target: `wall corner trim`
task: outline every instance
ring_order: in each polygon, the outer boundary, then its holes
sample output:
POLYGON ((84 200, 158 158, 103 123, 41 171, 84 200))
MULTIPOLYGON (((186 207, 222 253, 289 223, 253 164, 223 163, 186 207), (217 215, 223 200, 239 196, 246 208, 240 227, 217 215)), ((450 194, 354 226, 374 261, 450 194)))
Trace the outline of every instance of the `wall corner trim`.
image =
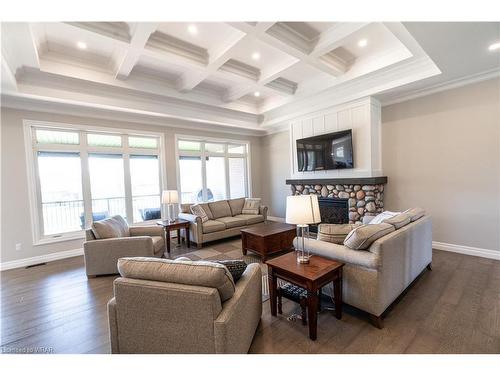
POLYGON ((27 258, 16 260, 4 262, 0 263, 0 271, 3 271, 11 269, 20 268, 41 263, 49 262, 57 260, 69 258, 83 255, 83 248, 76 249, 58 252, 27 258))

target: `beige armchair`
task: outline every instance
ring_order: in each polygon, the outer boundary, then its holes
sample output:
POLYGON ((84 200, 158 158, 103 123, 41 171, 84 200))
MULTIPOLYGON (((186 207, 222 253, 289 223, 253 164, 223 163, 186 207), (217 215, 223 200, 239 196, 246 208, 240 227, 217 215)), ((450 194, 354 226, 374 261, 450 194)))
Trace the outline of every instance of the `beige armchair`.
POLYGON ((124 258, 119 260, 119 268, 121 276, 114 281, 114 296, 108 303, 108 311, 111 347, 112 353, 247 353, 260 320, 262 311, 262 278, 259 264, 249 264, 241 278, 235 284, 231 275, 222 264, 201 261, 197 262, 147 258, 124 258))
POLYGON ((94 223, 93 228, 86 230, 86 240, 83 245, 86 273, 89 278, 99 275, 118 274, 117 263, 118 259, 124 257, 162 257, 165 250, 164 235, 163 228, 159 226, 135 226, 129 227, 121 217, 115 215, 115 217, 107 219, 94 223), (97 231, 105 229, 106 237, 113 236, 108 238, 96 238, 96 224, 100 225, 97 231))

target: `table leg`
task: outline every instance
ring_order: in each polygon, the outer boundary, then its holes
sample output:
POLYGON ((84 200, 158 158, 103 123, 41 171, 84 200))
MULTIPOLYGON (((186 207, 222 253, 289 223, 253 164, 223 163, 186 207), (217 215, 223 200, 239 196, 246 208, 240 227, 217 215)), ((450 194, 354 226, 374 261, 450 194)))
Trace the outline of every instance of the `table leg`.
POLYGON ((187 228, 185 228, 185 232, 186 244, 187 248, 190 248, 190 238, 189 227, 187 228))
POLYGON ((269 270, 268 278, 269 288, 270 299, 271 315, 276 317, 277 313, 277 277, 272 273, 272 269, 269 270))
POLYGON ((180 228, 178 229, 177 230, 177 242, 179 246, 181 243, 181 232, 180 228))
POLYGON ((339 269, 338 274, 336 280, 333 282, 334 290, 335 314, 336 318, 340 320, 342 317, 342 307, 343 309, 342 303, 343 305, 342 298, 342 269, 339 269))
POLYGON ((318 299, 317 290, 311 291, 308 290, 307 295, 308 314, 309 326, 309 336, 311 340, 316 340, 317 336, 317 317, 318 299))
POLYGON ((168 229, 166 232, 166 242, 167 248, 167 252, 170 256, 171 249, 170 238, 170 232, 168 229))

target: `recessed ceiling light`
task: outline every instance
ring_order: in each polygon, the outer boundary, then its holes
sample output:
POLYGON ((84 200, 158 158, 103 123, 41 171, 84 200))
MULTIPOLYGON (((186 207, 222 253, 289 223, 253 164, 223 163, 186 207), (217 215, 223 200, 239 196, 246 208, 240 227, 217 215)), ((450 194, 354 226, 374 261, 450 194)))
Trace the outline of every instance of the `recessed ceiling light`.
POLYGON ((77 47, 80 49, 87 49, 87 44, 85 42, 81 41, 77 42, 77 47))
POLYGON ((496 43, 491 44, 488 49, 491 51, 494 51, 500 49, 500 42, 496 42, 496 43))
POLYGON ((259 91, 255 91, 254 94, 255 97, 260 97, 260 92, 259 91))
POLYGON ((188 32, 193 35, 197 34, 198 32, 197 26, 193 24, 188 26, 188 32))
POLYGON ((367 46, 368 43, 366 39, 362 39, 358 41, 358 45, 359 47, 363 47, 367 46))
POLYGON ((259 60, 260 58, 260 53, 258 52, 254 52, 251 56, 253 60, 259 60))

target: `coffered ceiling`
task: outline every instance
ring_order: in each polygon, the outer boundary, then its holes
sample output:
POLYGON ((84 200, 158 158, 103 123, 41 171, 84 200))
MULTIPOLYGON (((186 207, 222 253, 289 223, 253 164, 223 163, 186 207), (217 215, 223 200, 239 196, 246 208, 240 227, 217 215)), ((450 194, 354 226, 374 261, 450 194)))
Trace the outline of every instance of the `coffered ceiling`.
POLYGON ((2 99, 4 103, 23 102, 55 105, 77 108, 92 108, 97 112, 111 112, 169 120, 169 124, 178 121, 215 126, 249 129, 256 132, 264 132, 303 112, 385 91, 440 74, 440 70, 403 25, 398 23, 290 22, 182 23, 71 22, 67 23, 2 23, 2 99))

